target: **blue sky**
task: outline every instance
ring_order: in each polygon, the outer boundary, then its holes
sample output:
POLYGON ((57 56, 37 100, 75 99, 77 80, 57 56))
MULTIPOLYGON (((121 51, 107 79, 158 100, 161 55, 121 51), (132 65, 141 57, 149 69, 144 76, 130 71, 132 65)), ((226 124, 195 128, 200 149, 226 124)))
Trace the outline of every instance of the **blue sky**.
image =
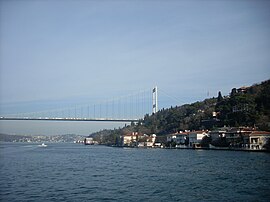
MULTIPOLYGON (((270 1, 254 1, 243 0, 235 1, 207 1, 134 1, 40 0, 11 1, 0 0, 0 103, 2 112, 27 111, 40 110, 81 103, 94 103, 110 97, 115 97, 142 90, 149 89, 156 85, 163 91, 177 98, 180 102, 167 104, 178 105, 205 99, 208 91, 211 97, 216 96, 219 90, 226 96, 232 88, 249 85, 269 79, 270 73, 270 39, 270 1)), ((1 123, 0 128, 4 128, 5 123, 1 123)))

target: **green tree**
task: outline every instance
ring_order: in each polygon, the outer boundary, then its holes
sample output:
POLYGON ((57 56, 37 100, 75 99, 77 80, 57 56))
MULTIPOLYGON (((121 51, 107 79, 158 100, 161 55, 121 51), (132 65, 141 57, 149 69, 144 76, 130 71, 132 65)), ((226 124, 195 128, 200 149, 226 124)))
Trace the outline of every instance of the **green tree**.
POLYGON ((264 147, 262 148, 268 149, 266 150, 270 150, 270 139, 267 139, 266 144, 262 146, 264 147))
POLYGON ((223 99, 223 97, 220 91, 219 90, 218 95, 217 102, 221 102, 223 99))
POLYGON ((232 97, 236 95, 237 93, 237 89, 235 88, 234 87, 231 91, 230 97, 231 96, 232 97))

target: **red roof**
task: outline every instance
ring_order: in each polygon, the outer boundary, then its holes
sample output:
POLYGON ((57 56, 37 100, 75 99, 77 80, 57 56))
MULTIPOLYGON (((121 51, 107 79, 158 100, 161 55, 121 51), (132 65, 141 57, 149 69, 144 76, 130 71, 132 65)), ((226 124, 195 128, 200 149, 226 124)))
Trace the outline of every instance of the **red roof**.
POLYGON ((264 131, 254 131, 249 135, 270 135, 270 132, 264 131))

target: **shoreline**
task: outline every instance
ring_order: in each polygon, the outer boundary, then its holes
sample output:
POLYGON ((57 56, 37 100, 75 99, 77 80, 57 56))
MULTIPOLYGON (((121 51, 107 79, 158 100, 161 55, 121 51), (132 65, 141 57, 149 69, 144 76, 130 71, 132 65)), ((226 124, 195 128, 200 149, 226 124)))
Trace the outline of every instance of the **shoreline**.
POLYGON ((172 149, 179 150, 183 149, 192 150, 206 150, 223 151, 235 151, 252 152, 259 152, 270 153, 270 150, 251 149, 232 148, 211 148, 203 147, 199 148, 185 147, 166 147, 162 148, 158 147, 137 147, 123 146, 107 145, 105 145, 110 147, 127 148, 144 149, 172 149))
POLYGON ((262 150, 256 149, 258 150, 254 149, 249 149, 233 148, 165 148, 168 149, 186 149, 201 150, 208 150, 223 151, 237 151, 252 152, 263 152, 270 153, 270 150, 262 150))

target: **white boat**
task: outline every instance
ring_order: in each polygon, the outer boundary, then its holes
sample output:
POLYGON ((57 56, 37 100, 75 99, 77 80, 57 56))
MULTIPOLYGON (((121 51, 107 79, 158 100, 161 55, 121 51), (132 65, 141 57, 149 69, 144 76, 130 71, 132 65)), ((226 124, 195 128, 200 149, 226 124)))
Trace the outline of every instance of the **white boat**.
POLYGON ((44 143, 43 142, 42 144, 37 146, 41 147, 46 147, 48 146, 44 143))

